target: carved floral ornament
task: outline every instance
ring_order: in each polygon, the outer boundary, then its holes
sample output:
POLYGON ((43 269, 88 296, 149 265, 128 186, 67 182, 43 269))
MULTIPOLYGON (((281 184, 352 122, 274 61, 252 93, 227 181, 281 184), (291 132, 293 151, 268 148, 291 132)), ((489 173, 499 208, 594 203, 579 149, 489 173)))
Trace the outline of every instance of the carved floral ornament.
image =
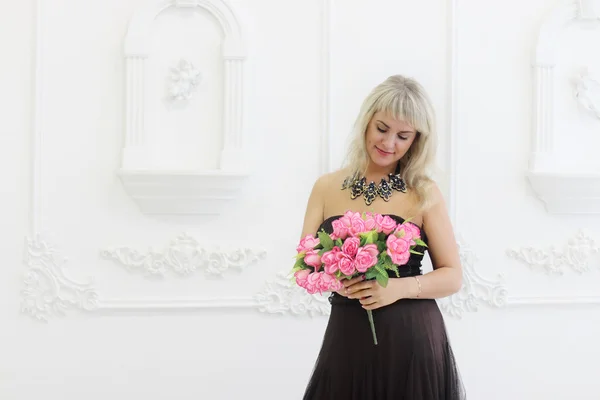
MULTIPOLYGON (((562 247, 552 246, 544 249, 531 246, 507 250, 507 255, 512 258, 528 266, 533 270, 541 270, 549 274, 556 274, 560 275, 564 274, 568 269, 578 273, 582 273, 590 271, 593 264, 591 262, 600 250, 599 246, 594 239, 582 231, 580 231, 569 239, 562 247)), ((596 263, 596 267, 600 267, 600 263, 596 263)))
POLYGON ((575 78, 575 97, 582 108, 600 120, 600 79, 598 74, 594 74, 590 72, 589 68, 584 68, 580 75, 575 78))
POLYGON ((172 67, 170 71, 168 96, 172 100, 189 100, 198 86, 202 78, 202 73, 189 60, 181 59, 177 66, 172 67))
POLYGON ((165 277, 167 273, 173 273, 180 276, 186 276, 202 270, 208 276, 223 276, 225 272, 233 269, 241 271, 258 261, 266 258, 266 251, 247 248, 239 248, 224 250, 217 248, 209 250, 205 248, 194 238, 184 232, 173 240, 166 249, 162 251, 150 250, 144 254, 129 246, 121 246, 107 249, 101 252, 102 257, 113 261, 132 272, 139 272, 148 276, 154 276, 165 277))

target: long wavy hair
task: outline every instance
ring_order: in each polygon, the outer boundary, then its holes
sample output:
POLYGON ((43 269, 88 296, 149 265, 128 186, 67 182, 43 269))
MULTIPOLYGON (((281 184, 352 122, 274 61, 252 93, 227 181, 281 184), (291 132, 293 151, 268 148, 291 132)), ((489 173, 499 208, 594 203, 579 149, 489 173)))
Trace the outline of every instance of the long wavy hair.
POLYGON ((417 132, 416 136, 408 151, 399 161, 398 165, 400 173, 408 188, 415 192, 417 200, 417 212, 424 210, 431 205, 428 193, 434 181, 428 175, 434 165, 437 147, 437 134, 435 124, 435 113, 431 100, 421 85, 413 79, 398 75, 393 75, 375 87, 365 99, 355 122, 349 147, 344 166, 348 168, 355 177, 364 175, 370 160, 366 147, 366 133, 368 125, 375 113, 383 112, 391 116, 395 119, 404 121, 411 125, 417 132))

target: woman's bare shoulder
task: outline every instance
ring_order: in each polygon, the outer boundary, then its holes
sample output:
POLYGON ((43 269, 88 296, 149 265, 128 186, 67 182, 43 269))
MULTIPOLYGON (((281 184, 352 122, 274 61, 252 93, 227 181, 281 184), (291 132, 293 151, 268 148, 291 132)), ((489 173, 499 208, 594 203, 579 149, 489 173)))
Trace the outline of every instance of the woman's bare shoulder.
POLYGON ((318 177, 314 185, 314 189, 321 193, 325 192, 332 187, 336 187, 340 186, 345 178, 349 175, 349 171, 346 169, 339 169, 334 171, 325 173, 318 177))
POLYGON ((339 180, 343 173, 339 171, 334 171, 320 175, 314 183, 311 191, 306 209, 302 231, 302 238, 308 234, 314 234, 324 219, 324 214, 326 205, 329 201, 330 195, 330 188, 338 185, 339 180))

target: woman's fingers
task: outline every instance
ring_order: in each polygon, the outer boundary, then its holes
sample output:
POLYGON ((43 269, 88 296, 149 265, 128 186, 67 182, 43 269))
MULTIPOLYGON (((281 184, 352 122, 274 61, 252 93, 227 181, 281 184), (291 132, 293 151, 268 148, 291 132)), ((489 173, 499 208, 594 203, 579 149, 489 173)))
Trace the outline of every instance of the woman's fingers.
POLYGON ((366 297, 359 300, 362 305, 364 306, 373 305, 377 303, 377 301, 375 298, 371 297, 366 297))
POLYGON ((363 282, 359 282, 347 287, 347 294, 350 295, 354 295, 359 292, 364 290, 371 289, 373 288, 376 283, 376 281, 367 281, 363 282))
POLYGON ((375 295, 375 291, 371 288, 368 288, 357 291, 356 291, 347 295, 348 298, 352 298, 361 299, 366 297, 370 297, 374 295, 375 295))
POLYGON ((361 275, 348 280, 344 280, 343 283, 343 285, 347 288, 355 284, 364 280, 364 275, 361 275))

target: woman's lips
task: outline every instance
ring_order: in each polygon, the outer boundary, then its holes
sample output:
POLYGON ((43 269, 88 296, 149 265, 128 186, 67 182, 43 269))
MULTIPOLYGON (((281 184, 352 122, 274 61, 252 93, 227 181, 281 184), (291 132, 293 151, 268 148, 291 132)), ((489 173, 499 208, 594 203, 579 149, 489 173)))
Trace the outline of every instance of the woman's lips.
POLYGON ((385 157, 388 156, 392 155, 394 153, 386 152, 380 149, 376 146, 375 147, 376 149, 380 155, 385 157))

